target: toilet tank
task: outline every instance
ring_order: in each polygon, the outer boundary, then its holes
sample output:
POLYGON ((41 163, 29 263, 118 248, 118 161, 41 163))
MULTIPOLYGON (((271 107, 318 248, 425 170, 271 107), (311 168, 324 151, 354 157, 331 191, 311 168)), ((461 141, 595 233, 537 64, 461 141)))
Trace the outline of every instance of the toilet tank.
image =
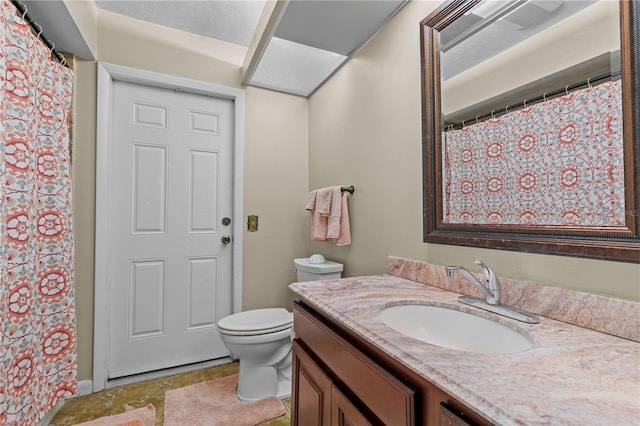
POLYGON ((295 267, 297 274, 297 278, 298 282, 333 279, 337 279, 341 278, 343 268, 343 264, 330 261, 325 261, 324 263, 316 264, 309 263, 309 258, 299 258, 294 260, 295 267))

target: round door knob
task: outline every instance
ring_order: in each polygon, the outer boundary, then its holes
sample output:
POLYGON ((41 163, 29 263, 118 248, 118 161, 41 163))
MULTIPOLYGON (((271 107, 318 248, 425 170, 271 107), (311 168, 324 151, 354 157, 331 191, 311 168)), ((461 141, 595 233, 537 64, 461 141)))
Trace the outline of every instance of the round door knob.
POLYGON ((222 235, 221 242, 226 245, 230 243, 231 241, 231 237, 228 235, 224 235, 223 237, 222 235))

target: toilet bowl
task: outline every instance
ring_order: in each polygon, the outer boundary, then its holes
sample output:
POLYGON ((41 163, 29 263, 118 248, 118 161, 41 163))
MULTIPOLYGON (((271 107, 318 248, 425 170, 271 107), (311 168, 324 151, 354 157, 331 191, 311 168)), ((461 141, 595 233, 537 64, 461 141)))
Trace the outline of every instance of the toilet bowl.
MULTIPOLYGON (((293 320, 293 314, 282 308, 267 308, 246 311, 230 315, 219 320, 217 324, 221 339, 229 350, 239 361, 237 398, 247 402, 274 396, 283 399, 291 395, 293 320)), ((294 259, 298 282, 340 278, 343 268, 343 264, 327 261, 321 255, 315 255, 310 258, 294 259)))
POLYGON ((267 308, 242 312, 225 317, 218 321, 218 329, 222 340, 229 350, 239 361, 239 367, 237 397, 242 401, 253 401, 273 396, 281 399, 289 397, 291 392, 291 359, 293 314, 285 309, 281 308, 267 308))

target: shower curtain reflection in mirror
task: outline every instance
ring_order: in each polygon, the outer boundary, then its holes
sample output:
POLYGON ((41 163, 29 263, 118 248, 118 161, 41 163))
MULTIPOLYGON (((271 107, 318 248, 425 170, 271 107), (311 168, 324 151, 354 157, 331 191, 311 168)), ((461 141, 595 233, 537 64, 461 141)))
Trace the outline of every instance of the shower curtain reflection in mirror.
POLYGON ((624 159, 622 125, 622 100, 620 79, 575 91, 566 95, 520 109, 498 117, 445 132, 445 142, 443 148, 443 222, 448 223, 618 227, 625 226, 624 159))

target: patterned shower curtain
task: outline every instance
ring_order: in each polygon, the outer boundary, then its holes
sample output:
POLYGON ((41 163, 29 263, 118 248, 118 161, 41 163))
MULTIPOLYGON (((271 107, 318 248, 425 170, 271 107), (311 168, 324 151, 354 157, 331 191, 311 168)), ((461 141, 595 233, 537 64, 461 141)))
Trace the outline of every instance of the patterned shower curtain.
POLYGON ((615 227, 625 225, 624 174, 621 83, 618 79, 583 89, 482 122, 447 132, 443 159, 445 166, 443 177, 444 208, 443 219, 445 223, 615 227))
POLYGON ((0 425, 33 425, 43 418, 58 401, 75 393, 77 384, 76 333, 73 282, 73 251, 70 160, 69 145, 69 111, 71 100, 73 73, 50 59, 50 52, 33 34, 8 0, 0 0, 2 4, 0 20, 0 193, 2 198, 0 207, 0 425))

